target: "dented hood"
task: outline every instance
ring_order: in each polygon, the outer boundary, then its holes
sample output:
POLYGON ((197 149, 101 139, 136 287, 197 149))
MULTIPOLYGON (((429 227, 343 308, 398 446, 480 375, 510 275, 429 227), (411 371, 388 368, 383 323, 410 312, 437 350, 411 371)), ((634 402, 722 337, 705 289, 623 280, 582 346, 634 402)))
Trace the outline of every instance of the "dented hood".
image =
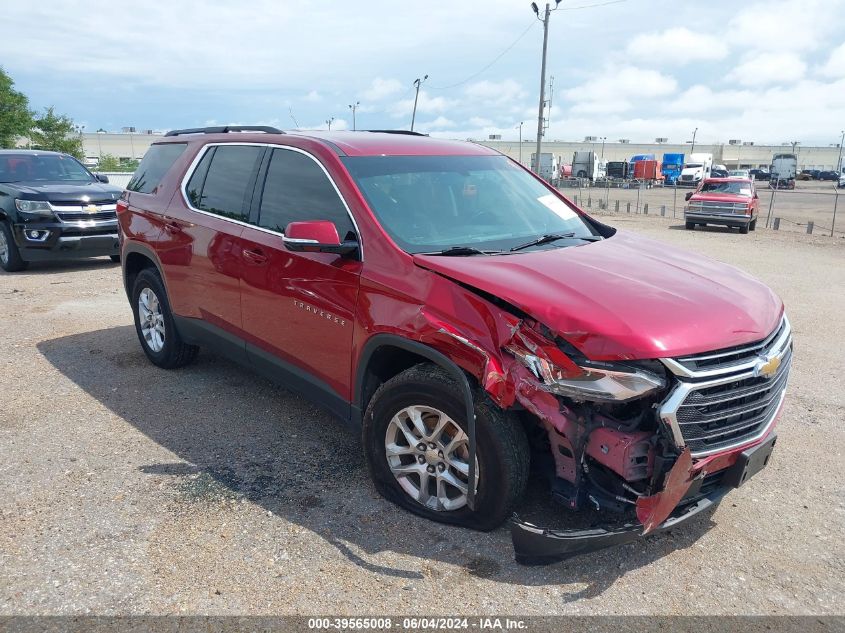
POLYGON ((594 360, 645 359, 685 355, 759 341, 776 328, 783 310, 782 302, 766 285, 734 267, 621 230, 609 239, 577 246, 503 255, 458 257, 429 255, 414 255, 416 264, 471 287, 496 296, 538 320, 594 360))

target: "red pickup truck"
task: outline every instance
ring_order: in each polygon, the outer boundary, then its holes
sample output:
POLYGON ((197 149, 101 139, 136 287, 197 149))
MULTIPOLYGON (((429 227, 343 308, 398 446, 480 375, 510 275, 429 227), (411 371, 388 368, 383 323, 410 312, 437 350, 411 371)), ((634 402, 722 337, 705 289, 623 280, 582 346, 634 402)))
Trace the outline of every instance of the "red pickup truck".
POLYGON ((758 196, 753 180, 737 178, 708 178, 703 181, 697 190, 686 194, 687 205, 684 212, 686 230, 693 230, 696 225, 721 225, 731 227, 738 227, 743 234, 755 230, 758 214, 758 196))

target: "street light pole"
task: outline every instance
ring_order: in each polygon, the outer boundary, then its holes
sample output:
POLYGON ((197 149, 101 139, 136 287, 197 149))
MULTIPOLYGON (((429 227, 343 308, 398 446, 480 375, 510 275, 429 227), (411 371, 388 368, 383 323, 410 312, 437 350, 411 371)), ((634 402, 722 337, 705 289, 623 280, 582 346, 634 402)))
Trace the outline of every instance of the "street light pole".
POLYGON ((427 73, 422 79, 418 78, 414 80, 413 85, 415 86, 416 90, 413 109, 412 116, 410 131, 414 131, 415 115, 417 106, 420 87, 428 77, 427 73))
POLYGON ((842 175, 843 168, 842 161, 843 143, 845 143, 845 130, 842 130, 841 137, 839 147, 839 152, 836 169, 839 174, 840 179, 842 175))
POLYGON ((697 128, 695 128, 692 139, 692 144, 690 154, 694 153, 695 143, 695 141, 697 133, 697 128))
POLYGON ((601 149, 600 164, 603 160, 604 147, 605 145, 606 137, 601 137, 602 145, 601 144, 601 149))
POLYGON ((329 131, 331 130, 331 126, 332 122, 336 119, 334 117, 330 117, 330 118, 326 120, 326 123, 329 131))
POLYGON ((549 20, 551 11, 556 10, 561 0, 555 0, 555 9, 551 9, 549 3, 546 3, 543 16, 544 17, 540 18, 539 9, 535 2, 531 2, 531 7, 537 17, 543 24, 544 33, 543 40, 540 85, 540 94, 538 110, 538 122, 535 159, 532 168, 535 173, 539 175, 540 169, 540 159, 544 122, 545 92, 545 83, 549 20))
POLYGON ((347 106, 351 109, 353 118, 353 131, 357 130, 356 129, 356 111, 360 104, 361 103, 357 100, 354 104, 350 104, 347 106))
POLYGON ((518 126, 519 132, 519 163, 522 164, 522 129, 524 122, 521 121, 518 126))

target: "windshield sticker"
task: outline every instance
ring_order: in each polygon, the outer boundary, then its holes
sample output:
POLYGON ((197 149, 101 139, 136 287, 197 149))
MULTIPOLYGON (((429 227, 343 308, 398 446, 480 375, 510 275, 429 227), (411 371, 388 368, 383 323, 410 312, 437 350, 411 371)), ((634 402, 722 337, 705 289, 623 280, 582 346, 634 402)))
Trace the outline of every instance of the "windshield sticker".
POLYGON ((562 201, 553 194, 549 194, 538 198, 537 199, 538 201, 563 219, 567 220, 577 217, 577 214, 562 201))

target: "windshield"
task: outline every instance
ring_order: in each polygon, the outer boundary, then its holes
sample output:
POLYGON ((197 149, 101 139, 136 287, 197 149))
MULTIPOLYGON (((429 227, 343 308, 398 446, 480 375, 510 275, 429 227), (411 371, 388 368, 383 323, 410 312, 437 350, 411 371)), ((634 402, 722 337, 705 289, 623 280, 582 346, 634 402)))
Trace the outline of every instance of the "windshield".
POLYGON ((684 165, 684 169, 694 169, 701 168, 703 164, 695 163, 690 163, 692 164, 688 164, 684 165))
POLYGON ((750 197, 752 193, 751 183, 738 181, 732 182, 705 182, 701 188, 701 192, 740 195, 750 197))
MULTIPOLYGON (((504 156, 373 156, 369 157, 348 157, 343 160, 382 226, 403 250, 412 253, 436 252, 459 246, 486 251, 503 251, 545 235, 560 234, 578 240, 596 235, 584 219, 547 188, 504 156)), ((543 243, 543 248, 571 245, 570 241, 543 243)))
POLYGON ((95 179, 80 163, 71 157, 57 154, 0 154, 0 182, 41 181, 77 181, 90 182, 95 179))
POLYGON ((729 176, 746 177, 749 175, 749 172, 746 170, 733 170, 729 171, 729 176))

